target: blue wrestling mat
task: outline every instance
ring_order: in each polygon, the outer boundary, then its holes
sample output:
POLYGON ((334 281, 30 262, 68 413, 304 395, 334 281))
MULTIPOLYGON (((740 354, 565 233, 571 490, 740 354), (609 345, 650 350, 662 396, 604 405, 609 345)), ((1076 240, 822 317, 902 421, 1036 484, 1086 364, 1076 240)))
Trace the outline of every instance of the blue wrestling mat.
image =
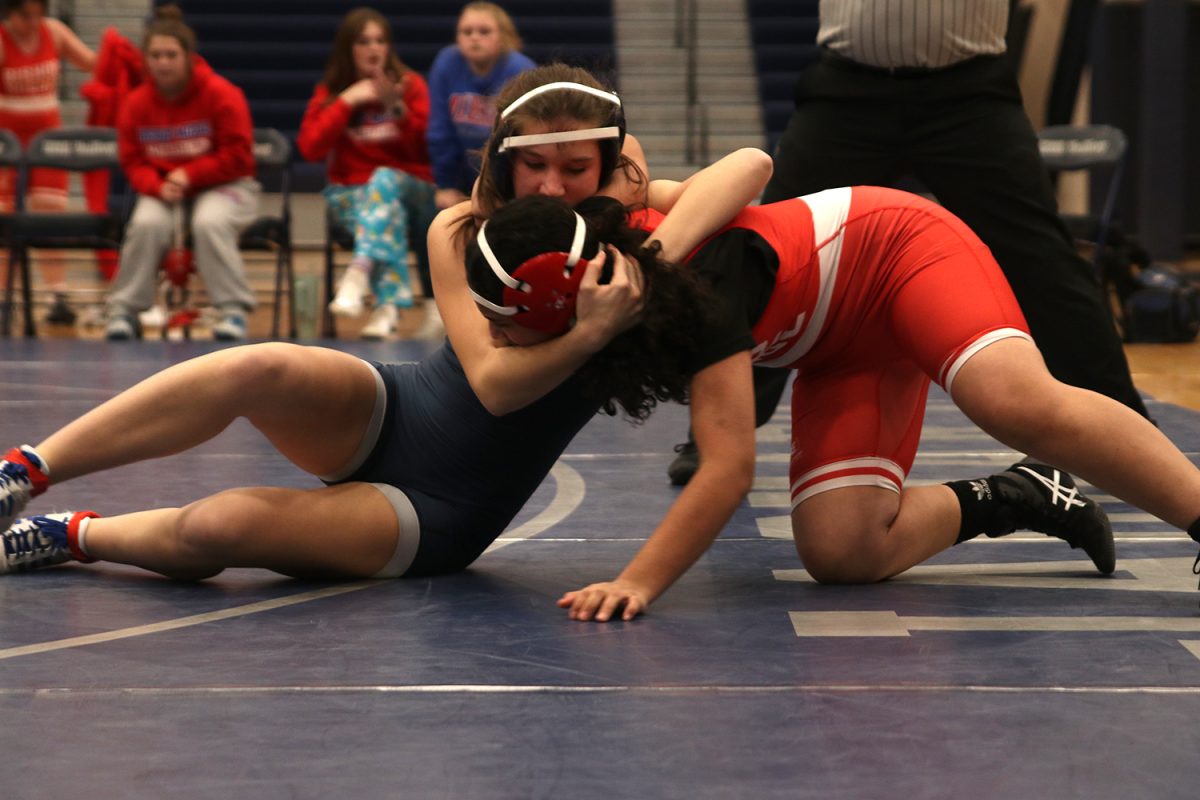
MULTIPOLYGON (((1191 567, 1197 548, 1185 535, 1110 497, 1098 495, 1117 531, 1118 571, 1102 578, 1082 553, 1037 533, 974 540, 883 584, 855 587, 817 586, 796 557, 788 525, 788 423, 785 411, 761 430, 755 490, 711 550, 642 619, 605 625, 570 622, 554 603, 563 591, 616 575, 676 497, 664 472, 687 426, 685 409, 664 407, 643 427, 600 417, 585 429, 505 536, 465 574, 428 579, 326 583, 297 581, 254 570, 230 570, 203 584, 174 583, 130 567, 78 564, 0 579, 0 798, 22 798, 558 798, 1192 798, 1200 748, 1200 599, 1191 567)), ((211 343, 4 341, 0 436, 6 447, 39 438, 167 364, 212 348, 211 343)), ((317 486, 283 459, 248 425, 239 423, 194 452, 57 485, 30 508, 35 512, 88 507, 107 514, 188 502, 202 495, 241 484, 317 486)), ((934 395, 912 480, 917 483, 987 475, 1019 458, 978 431, 940 394, 934 395)), ((1200 414, 1152 402, 1162 429, 1194 459, 1200 448, 1200 414)), ((342 345, 370 358, 419 359, 427 344, 342 345)))

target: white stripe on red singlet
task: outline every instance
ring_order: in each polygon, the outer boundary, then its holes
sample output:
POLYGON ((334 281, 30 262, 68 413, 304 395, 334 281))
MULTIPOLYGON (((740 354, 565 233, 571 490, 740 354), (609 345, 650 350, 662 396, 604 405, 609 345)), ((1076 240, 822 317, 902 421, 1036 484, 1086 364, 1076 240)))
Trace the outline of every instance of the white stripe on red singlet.
POLYGON ((831 304, 845 235, 845 227, 852 196, 852 188, 841 187, 799 197, 810 208, 813 220, 814 244, 819 260, 819 276, 818 297, 807 325, 798 340, 785 353, 756 362, 763 366, 789 366, 801 358, 811 349, 821 332, 831 304))
POLYGON ((947 393, 951 392, 953 382, 958 372, 969 359, 988 346, 1000 340, 1008 338, 1021 338, 1033 342, 1032 337, 1023 331, 1013 328, 1001 328, 985 333, 948 358, 939 371, 938 382, 947 393))
POLYGON ((906 474, 894 461, 880 457, 862 457, 844 460, 820 466, 801 475, 791 484, 792 506, 793 510, 802 502, 812 496, 829 490, 851 486, 875 486, 900 493, 906 474), (836 472, 848 472, 848 474, 821 480, 822 476, 836 472))

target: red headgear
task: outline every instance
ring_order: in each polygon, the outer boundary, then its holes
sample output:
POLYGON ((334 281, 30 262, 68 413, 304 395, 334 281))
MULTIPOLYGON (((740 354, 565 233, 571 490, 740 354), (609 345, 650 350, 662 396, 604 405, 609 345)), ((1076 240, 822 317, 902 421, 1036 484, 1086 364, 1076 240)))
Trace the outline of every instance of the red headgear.
POLYGON ((587 231, 585 220, 576 212, 576 226, 570 252, 545 252, 528 259, 509 274, 494 255, 485 237, 486 222, 481 226, 477 239, 479 249, 497 277, 504 285, 502 296, 505 305, 497 305, 471 290, 475 302, 496 313, 511 317, 522 326, 553 334, 562 333, 569 328, 575 315, 577 291, 585 271, 580 259, 587 231))

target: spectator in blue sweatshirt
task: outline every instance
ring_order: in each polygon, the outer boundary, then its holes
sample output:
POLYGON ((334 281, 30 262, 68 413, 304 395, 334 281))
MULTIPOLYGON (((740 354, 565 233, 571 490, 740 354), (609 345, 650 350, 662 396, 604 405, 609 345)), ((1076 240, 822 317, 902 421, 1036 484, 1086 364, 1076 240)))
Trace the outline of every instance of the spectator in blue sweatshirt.
POLYGON ((439 52, 429 72, 431 109, 427 133, 428 148, 437 189, 436 204, 440 210, 456 204, 468 196, 479 169, 479 152, 488 138, 495 115, 494 97, 511 77, 535 66, 534 62, 519 51, 522 43, 511 17, 499 6, 490 2, 469 2, 462 10, 457 25, 456 44, 447 46, 439 52))

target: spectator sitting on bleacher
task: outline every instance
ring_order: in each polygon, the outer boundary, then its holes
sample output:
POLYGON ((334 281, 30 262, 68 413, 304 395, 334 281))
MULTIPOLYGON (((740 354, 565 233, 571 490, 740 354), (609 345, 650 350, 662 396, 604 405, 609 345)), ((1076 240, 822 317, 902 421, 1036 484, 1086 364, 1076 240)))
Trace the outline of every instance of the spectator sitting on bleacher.
POLYGON ((512 19, 502 8, 492 2, 471 2, 464 7, 457 23, 456 44, 445 47, 436 56, 429 73, 431 108, 428 139, 437 191, 437 207, 442 210, 466 199, 479 172, 479 151, 487 139, 496 113, 494 97, 511 77, 535 66, 534 62, 519 51, 522 43, 512 19))
MULTIPOLYGON (((323 193, 337 221, 354 233, 354 254, 329 308, 337 315, 354 317, 362 313, 364 296, 375 295, 375 309, 360 334, 365 339, 385 339, 396 332, 400 308, 414 305, 408 270, 409 236, 420 260, 424 255, 424 238, 435 213, 432 175, 425 139, 429 115, 429 93, 424 79, 400 60, 393 49, 392 29, 384 16, 372 8, 359 8, 347 13, 339 26, 323 81, 317 85, 306 109, 297 140, 298 149, 308 160, 328 159, 328 184, 323 193)), ((431 290, 426 277, 423 288, 428 296, 431 290)))
POLYGON ((213 330, 215 339, 236 341, 246 337, 246 313, 255 307, 255 298, 247 282, 237 234, 257 216, 261 188, 254 179, 253 130, 248 106, 242 91, 217 74, 195 52, 195 36, 174 4, 156 8, 156 17, 147 27, 142 46, 149 80, 130 94, 118 117, 118 146, 120 163, 138 198, 124 236, 117 278, 107 306, 106 338, 120 341, 140 336, 137 314, 153 305, 161 261, 174 241, 174 213, 189 205, 195 266, 220 317, 213 330))
MULTIPOLYGON (((61 127, 59 99, 60 58, 64 57, 79 69, 90 73, 96 61, 95 53, 58 19, 45 18, 44 0, 3 0, 3 21, 0 25, 0 128, 12 129, 24 147, 41 131, 61 127)), ((68 175, 60 170, 36 168, 29 172, 25 205, 28 210, 59 212, 67 210, 68 175)), ((66 267, 61 259, 51 257, 40 260, 43 278, 55 297, 46 320, 51 323, 72 324, 76 316, 66 298, 66 267)), ((0 169, 0 211, 13 211, 17 190, 16 169, 0 169)))

